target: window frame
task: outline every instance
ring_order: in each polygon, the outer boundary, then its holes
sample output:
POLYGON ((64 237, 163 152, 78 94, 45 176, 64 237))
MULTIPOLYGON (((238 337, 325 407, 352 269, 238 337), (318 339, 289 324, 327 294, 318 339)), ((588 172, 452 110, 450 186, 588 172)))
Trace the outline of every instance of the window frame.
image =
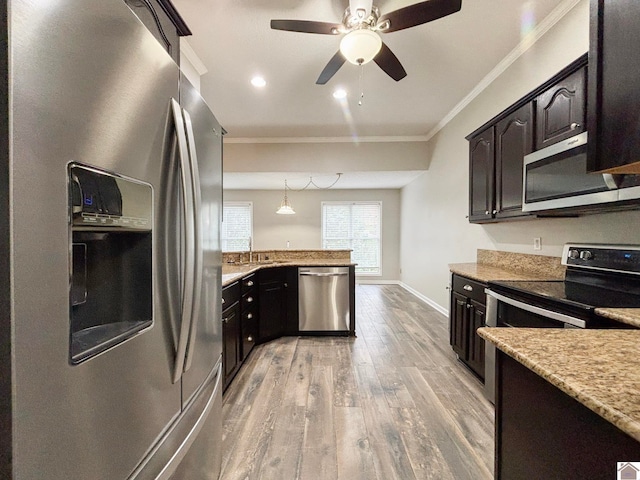
MULTIPOLYGON (((252 201, 223 201, 222 210, 222 222, 224 225, 225 217, 225 207, 230 206, 248 206, 250 215, 250 227, 249 242, 250 244, 253 237, 254 224, 253 203, 252 201)), ((223 247, 229 239, 229 237, 223 237, 223 231, 225 230, 224 226, 221 226, 220 233, 220 245, 222 253, 228 253, 244 251, 248 251, 250 249, 244 250, 227 250, 223 247)), ((230 240, 234 240, 233 238, 230 240)))
MULTIPOLYGON (((372 200, 368 201, 321 201, 321 248, 324 249, 325 241, 325 222, 324 209, 325 205, 346 205, 350 206, 355 205, 377 205, 379 209, 378 237, 378 255, 379 263, 377 272, 357 272, 358 266, 355 267, 357 276, 379 277, 383 275, 383 260, 382 256, 383 252, 382 224, 383 220, 383 202, 378 200, 372 200)), ((349 240, 351 244, 350 248, 353 253, 353 245, 354 237, 352 236, 349 240)), ((353 234, 352 228, 350 233, 353 234)))

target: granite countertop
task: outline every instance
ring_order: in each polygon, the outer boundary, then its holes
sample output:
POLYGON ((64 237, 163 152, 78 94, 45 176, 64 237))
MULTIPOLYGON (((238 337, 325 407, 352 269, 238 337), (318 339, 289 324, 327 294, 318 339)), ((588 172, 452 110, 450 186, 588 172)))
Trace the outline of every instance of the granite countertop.
POLYGON ((491 328, 485 327, 478 330, 480 336, 493 343, 501 350, 635 439, 640 441, 640 330, 546 329, 520 328, 491 328))
POLYGON ((352 266, 357 265, 349 260, 323 259, 294 259, 292 260, 270 262, 247 264, 223 264, 222 269, 222 286, 224 287, 244 277, 261 269, 267 268, 287 266, 300 267, 335 266, 352 266))
POLYGON ((640 308, 596 308, 595 313, 600 316, 614 320, 636 327, 640 328, 640 308))
POLYGON ((485 283, 497 280, 530 281, 541 280, 564 280, 566 268, 562 265, 559 257, 555 257, 518 253, 477 249, 477 263, 457 263, 448 265, 451 272, 485 283))
POLYGON ((525 271, 517 271, 508 269, 498 266, 488 264, 476 263, 458 263, 456 264, 449 264, 449 268, 452 273, 458 274, 480 282, 486 283, 490 281, 502 280, 532 281, 537 280, 563 280, 555 276, 541 273, 537 273, 525 271))

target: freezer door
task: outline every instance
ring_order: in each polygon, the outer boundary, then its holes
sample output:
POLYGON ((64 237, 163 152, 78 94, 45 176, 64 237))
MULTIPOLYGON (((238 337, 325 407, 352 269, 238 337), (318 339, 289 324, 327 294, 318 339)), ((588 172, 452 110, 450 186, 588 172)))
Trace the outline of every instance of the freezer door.
POLYGON ((196 286, 191 328, 182 378, 182 396, 183 406, 188 403, 197 389, 201 386, 222 352, 221 295, 221 261, 220 226, 222 210, 222 129, 211 111, 200 95, 184 76, 180 76, 180 102, 184 112, 185 124, 195 184, 196 197, 200 197, 196 209, 196 233, 199 250, 196 254, 196 286))
POLYGON ((166 310, 166 287, 159 272, 166 270, 165 257, 160 254, 161 223, 168 219, 162 215, 163 181, 171 153, 171 128, 169 100, 178 96, 178 67, 121 0, 49 1, 13 0, 9 8, 10 120, 12 127, 10 168, 12 181, 11 218, 13 365, 13 478, 65 480, 78 479, 126 479, 181 410, 181 383, 174 384, 171 377, 175 351, 175 326, 168 321, 166 310), (92 166, 150 184, 153 189, 152 280, 152 325, 126 341, 74 366, 69 361, 71 238, 67 179, 69 162, 92 166))

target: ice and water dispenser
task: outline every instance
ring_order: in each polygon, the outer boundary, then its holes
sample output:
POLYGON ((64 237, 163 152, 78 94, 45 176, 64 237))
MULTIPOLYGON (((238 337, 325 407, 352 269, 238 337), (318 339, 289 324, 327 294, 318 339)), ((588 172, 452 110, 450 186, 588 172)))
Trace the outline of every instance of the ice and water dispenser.
POLYGON ((78 364, 130 338, 152 324, 153 301, 152 296, 152 257, 153 191, 149 184, 78 164, 70 164, 68 168, 71 237, 70 308, 70 363, 78 364))

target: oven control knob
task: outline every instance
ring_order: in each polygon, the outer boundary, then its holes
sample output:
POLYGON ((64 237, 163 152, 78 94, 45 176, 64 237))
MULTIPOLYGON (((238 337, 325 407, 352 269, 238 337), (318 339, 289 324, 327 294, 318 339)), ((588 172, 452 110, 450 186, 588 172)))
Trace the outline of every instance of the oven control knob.
POLYGON ((593 256, 591 252, 586 250, 581 252, 580 253, 580 258, 583 260, 589 260, 593 258, 593 256))
POLYGON ((580 253, 578 250, 572 249, 568 251, 568 254, 569 258, 573 259, 577 259, 580 257, 580 253))

